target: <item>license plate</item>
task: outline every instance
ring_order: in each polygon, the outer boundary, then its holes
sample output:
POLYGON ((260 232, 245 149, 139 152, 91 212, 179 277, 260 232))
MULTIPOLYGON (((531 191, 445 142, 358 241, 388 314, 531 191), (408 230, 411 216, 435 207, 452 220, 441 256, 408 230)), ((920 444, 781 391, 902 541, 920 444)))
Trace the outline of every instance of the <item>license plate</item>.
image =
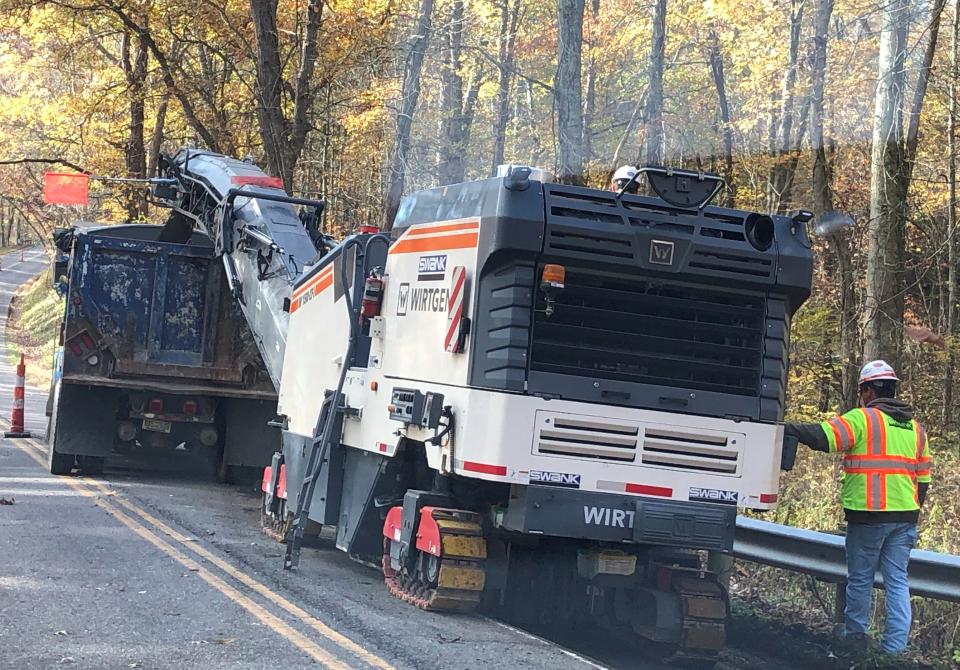
POLYGON ((172 422, 168 421, 152 419, 143 419, 143 429, 157 432, 170 433, 172 428, 172 422))

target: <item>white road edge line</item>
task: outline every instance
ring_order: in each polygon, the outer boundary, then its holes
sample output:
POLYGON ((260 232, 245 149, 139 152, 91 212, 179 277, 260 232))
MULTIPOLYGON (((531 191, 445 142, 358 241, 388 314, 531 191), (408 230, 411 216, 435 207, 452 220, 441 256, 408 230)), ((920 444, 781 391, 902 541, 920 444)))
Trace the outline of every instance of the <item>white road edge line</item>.
POLYGON ((538 642, 544 645, 555 649, 567 656, 583 663, 597 670, 613 670, 611 667, 603 665, 589 658, 568 649, 552 641, 498 620, 489 617, 485 615, 480 615, 478 617, 521 636, 538 642))

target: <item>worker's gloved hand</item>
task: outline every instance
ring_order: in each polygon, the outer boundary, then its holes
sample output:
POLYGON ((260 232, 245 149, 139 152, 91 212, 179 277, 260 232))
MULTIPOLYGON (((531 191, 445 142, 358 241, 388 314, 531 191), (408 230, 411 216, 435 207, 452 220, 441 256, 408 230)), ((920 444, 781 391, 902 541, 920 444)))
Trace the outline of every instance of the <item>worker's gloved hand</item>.
POLYGON ((790 471, 794 466, 798 450, 799 441, 797 436, 789 433, 785 428, 781 454, 781 461, 780 468, 784 471, 790 471))
POLYGON ((784 423, 784 433, 785 439, 788 437, 795 439, 814 450, 826 452, 829 450, 826 435, 819 423, 784 423))

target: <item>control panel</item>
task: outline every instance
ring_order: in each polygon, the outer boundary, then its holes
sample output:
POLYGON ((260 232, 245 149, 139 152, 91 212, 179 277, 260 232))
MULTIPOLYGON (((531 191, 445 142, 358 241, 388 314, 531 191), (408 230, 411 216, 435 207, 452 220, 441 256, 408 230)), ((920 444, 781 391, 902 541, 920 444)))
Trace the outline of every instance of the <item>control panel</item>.
POLYGON ((422 428, 435 429, 439 426, 440 419, 442 415, 444 398, 443 394, 428 392, 424 394, 420 390, 405 388, 393 388, 391 402, 388 408, 391 420, 399 421, 408 425, 415 425, 422 428))

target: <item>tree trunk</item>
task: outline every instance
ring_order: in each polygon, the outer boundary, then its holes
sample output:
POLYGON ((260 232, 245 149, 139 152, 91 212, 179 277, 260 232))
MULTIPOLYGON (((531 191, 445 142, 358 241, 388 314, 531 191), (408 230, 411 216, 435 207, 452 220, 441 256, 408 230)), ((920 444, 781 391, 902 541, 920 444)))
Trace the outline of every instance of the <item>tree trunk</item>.
POLYGON ((558 18, 557 70, 554 86, 555 103, 557 110, 557 125, 559 148, 558 180, 562 183, 584 184, 583 174, 584 162, 582 112, 581 55, 583 30, 584 0, 557 0, 558 18))
POLYGON ((282 108, 282 65, 280 55, 276 21, 278 0, 250 0, 251 15, 255 31, 256 43, 256 108, 268 173, 284 178, 284 184, 288 184, 286 177, 292 173, 289 166, 285 165, 283 147, 286 137, 286 123, 282 108))
POLYGON ((256 63, 256 75, 257 116, 268 172, 281 178, 288 193, 293 191, 294 170, 302 152, 307 134, 311 127, 308 115, 314 96, 313 78, 318 50, 317 44, 323 4, 322 0, 310 0, 307 5, 307 18, 303 42, 300 48, 300 62, 295 82, 292 86, 285 82, 277 26, 278 0, 249 0, 256 41, 255 57, 256 63), (293 112, 289 120, 284 113, 284 89, 293 91, 293 112))
POLYGON ((903 153, 903 169, 901 173, 902 183, 900 187, 905 197, 908 192, 913 172, 919 137, 919 123, 923 105, 938 41, 940 22, 946 0, 935 0, 931 10, 931 16, 927 32, 928 38, 914 93, 913 100, 909 115, 903 153))
POLYGON ((500 7, 500 20, 498 42, 498 86, 495 104, 494 141, 490 175, 494 176, 499 165, 505 163, 505 152, 506 132, 510 119, 509 97, 514 61, 515 42, 520 16, 521 0, 514 0, 511 7, 511 0, 502 0, 500 7))
POLYGON ((147 176, 155 176, 164 138, 165 123, 169 100, 169 93, 165 92, 161 97, 156 110, 153 132, 152 131, 147 158, 147 176))
MULTIPOLYGON (((135 51, 131 59, 131 36, 129 32, 124 32, 121 50, 121 63, 126 79, 129 116, 128 134, 124 149, 124 155, 127 178, 146 178, 146 153, 144 137, 145 119, 145 87, 147 75, 148 55, 146 44, 142 38, 137 38, 135 51)), ((124 198, 128 221, 137 221, 145 218, 147 214, 146 189, 142 186, 128 185, 124 187, 124 198)))
POLYGON ((723 156, 722 156, 724 177, 726 181, 726 205, 731 208, 736 206, 736 194, 733 170, 733 134, 731 116, 727 97, 723 59, 719 37, 712 28, 710 32, 709 60, 712 74, 718 98, 723 149, 723 156))
POLYGON ((438 153, 438 177, 441 184, 449 184, 458 183, 464 180, 463 132, 464 84, 461 72, 462 58, 464 7, 463 0, 453 0, 449 20, 443 35, 443 69, 441 75, 441 116, 440 141, 438 153))
POLYGON ((385 211, 385 229, 391 229, 398 211, 403 191, 411 141, 411 130, 420 95, 422 66, 429 45, 432 29, 433 0, 422 0, 414 35, 407 55, 401 92, 401 102, 396 123, 396 134, 388 174, 388 187, 385 211))
POLYGON ((864 356, 866 360, 883 358, 896 368, 900 361, 902 324, 904 300, 900 289, 903 283, 902 272, 905 194, 902 189, 904 162, 903 129, 906 41, 908 21, 907 0, 891 0, 882 9, 882 25, 878 63, 878 83, 876 91, 871 160, 870 219, 868 229, 867 273, 864 324, 865 333, 864 356))
MULTIPOLYGON (((596 107, 596 87, 597 71, 594 53, 594 42, 592 36, 586 43, 587 53, 586 91, 583 106, 582 132, 583 136, 583 153, 586 169, 589 169, 589 163, 593 156, 592 135, 593 124, 596 107)), ((591 4, 593 22, 595 26, 599 10, 598 0, 594 0, 591 4)))
POLYGON ((960 6, 955 5, 952 28, 952 45, 949 87, 948 136, 947 140, 948 154, 948 180, 949 198, 947 206, 947 246, 948 258, 947 337, 949 349, 947 365, 944 375, 942 418, 945 429, 949 430, 954 425, 953 416, 955 409, 953 399, 954 383, 953 379, 956 366, 957 330, 956 326, 957 304, 957 265, 958 261, 957 224, 957 148, 958 96, 960 96, 960 6))
MULTIPOLYGON (((788 63, 783 75, 779 96, 775 96, 775 100, 779 100, 780 106, 778 121, 775 104, 771 111, 770 145, 773 163, 768 176, 767 193, 767 207, 770 212, 784 213, 789 205, 790 192, 796 164, 796 156, 789 156, 794 146, 799 147, 802 139, 799 133, 795 141, 793 137, 793 130, 796 113, 795 108, 795 91, 799 59, 803 16, 805 8, 805 0, 792 0, 791 10, 790 39, 788 51, 788 63)), ((806 110, 802 110, 798 118, 804 119, 806 110)))
POLYGON ((833 0, 818 0, 815 18, 815 28, 811 75, 811 93, 810 138, 813 154, 813 172, 812 176, 814 208, 815 214, 821 215, 832 210, 832 177, 827 159, 824 138, 824 90, 826 82, 828 31, 833 9, 833 0))
POLYGON ((471 81, 468 86, 461 115, 460 141, 464 151, 468 147, 472 131, 474 118, 480 90, 483 83, 484 74, 478 63, 477 69, 471 81))
POLYGON ((665 56, 667 0, 656 0, 652 30, 652 38, 648 88, 644 118, 646 129, 646 165, 662 165, 665 161, 663 146, 664 139, 663 124, 663 114, 664 104, 663 83, 665 56))
MULTIPOLYGON (((818 217, 833 210, 833 176, 824 138, 824 89, 826 84, 828 33, 834 5, 833 0, 818 0, 814 23, 814 44, 811 69, 810 138, 813 156, 812 182, 814 214, 818 217)), ((853 253, 848 234, 841 231, 830 236, 829 241, 836 259, 836 271, 835 276, 839 286, 839 356, 840 360, 839 379, 841 406, 845 409, 855 408, 857 397, 857 380, 859 371, 856 292, 856 281, 852 265, 853 253)))

